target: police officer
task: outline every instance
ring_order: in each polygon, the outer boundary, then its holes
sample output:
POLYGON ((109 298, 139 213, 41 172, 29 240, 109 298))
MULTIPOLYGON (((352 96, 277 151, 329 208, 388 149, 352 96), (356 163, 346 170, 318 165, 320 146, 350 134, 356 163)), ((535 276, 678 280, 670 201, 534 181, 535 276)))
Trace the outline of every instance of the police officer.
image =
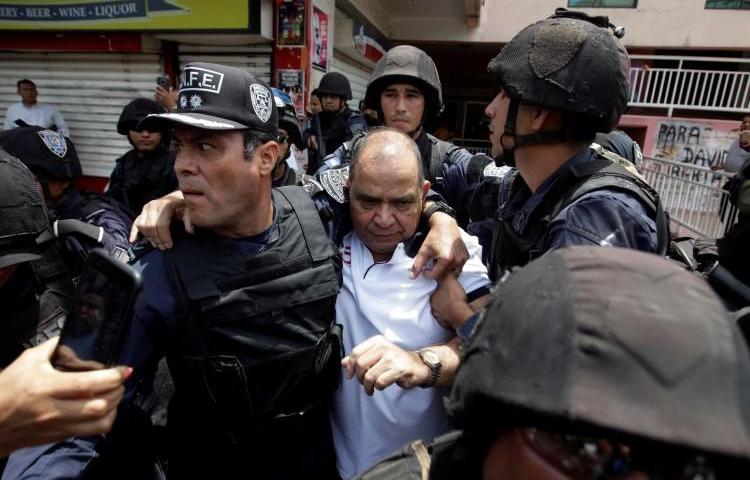
POLYGON ((625 479, 720 479, 744 477, 750 457, 750 399, 743 393, 750 370, 748 350, 718 298, 704 282, 668 261, 643 252, 626 249, 577 246, 553 251, 514 273, 498 285, 472 340, 464 348, 465 354, 446 407, 458 430, 435 440, 430 449, 421 442, 404 447, 402 455, 394 456, 358 478, 362 480, 408 479, 539 479, 562 480, 625 479))
POLYGON ((123 109, 117 124, 117 132, 127 137, 133 148, 115 161, 116 165, 110 176, 107 195, 117 200, 126 206, 134 217, 138 215, 146 202, 163 196, 177 189, 177 181, 174 172, 174 153, 168 150, 169 139, 166 132, 160 131, 137 130, 138 123, 149 114, 165 113, 165 109, 155 101, 147 98, 137 98, 128 103, 123 109))
MULTIPOLYGON (((56 132, 34 126, 25 126, 0 133, 0 147, 23 162, 31 171, 43 191, 45 200, 51 211, 51 216, 58 220, 76 219, 103 228, 102 237, 92 244, 88 242, 79 242, 69 246, 78 251, 77 256, 82 260, 91 247, 100 245, 112 255, 124 261, 130 260, 130 248, 128 237, 132 222, 126 211, 117 202, 99 194, 88 192, 78 192, 74 187, 74 180, 82 174, 80 163, 73 143, 67 138, 56 132)), ((80 263, 74 269, 80 269, 80 263)))
MULTIPOLYGON (((328 416, 328 399, 339 373, 340 349, 334 326, 335 298, 340 286, 341 259, 326 234, 313 203, 302 187, 271 188, 272 174, 278 158, 278 117, 271 89, 247 71, 216 64, 196 63, 187 65, 181 76, 178 110, 147 117, 138 127, 148 129, 166 125, 175 126, 176 170, 186 207, 196 228, 193 235, 175 231, 175 247, 168 252, 150 251, 134 265, 142 271, 146 288, 137 306, 121 362, 135 367, 135 382, 128 391, 131 396, 138 383, 149 382, 157 361, 166 355, 176 389, 169 408, 166 446, 170 478, 237 478, 251 474, 260 478, 334 478, 335 462, 328 416)), ((9 467, 19 477, 39 474, 35 455, 47 454, 45 471, 79 471, 96 454, 94 442, 78 438, 62 449, 31 452, 12 458, 9 467)))
POLYGON ((351 86, 347 78, 339 72, 329 72, 324 75, 315 91, 321 102, 322 111, 312 116, 309 121, 304 133, 304 138, 309 148, 308 165, 307 172, 311 174, 315 173, 326 156, 340 147, 345 141, 349 140, 358 133, 367 131, 367 123, 361 114, 350 109, 347 104, 347 100, 352 100, 351 86))
MULTIPOLYGON (((410 45, 402 45, 389 50, 378 62, 368 84, 364 105, 376 111, 385 126, 399 130, 411 136, 419 146, 424 170, 433 190, 442 195, 450 206, 459 213, 459 223, 465 224, 464 211, 472 190, 477 184, 484 168, 491 163, 491 159, 483 155, 472 156, 469 152, 448 142, 440 140, 427 132, 429 126, 435 124, 443 108, 442 91, 437 69, 433 61, 424 51, 410 45)), ((320 180, 323 186, 336 182, 335 178, 349 171, 343 166, 349 163, 355 140, 345 144, 326 159, 319 173, 325 177, 320 180), (332 172, 324 174, 328 169, 332 172)))
POLYGON ((591 17, 585 14, 558 9, 551 17, 528 26, 512 39, 489 64, 488 69, 500 86, 500 91, 485 111, 490 120, 490 137, 493 155, 514 168, 500 177, 489 178, 491 196, 485 196, 473 204, 471 233, 486 232, 483 223, 495 221, 493 239, 479 237, 491 256, 491 274, 498 279, 504 270, 524 264, 552 249, 576 244, 617 246, 664 254, 668 243, 668 226, 656 192, 633 173, 630 162, 597 152, 590 146, 597 132, 610 132, 616 125, 627 104, 628 55, 618 38, 625 32, 610 25, 608 17, 591 17))
POLYGON ((52 316, 59 316, 70 307, 69 299, 53 294, 47 294, 40 303, 40 297, 44 292, 43 286, 38 284, 31 262, 41 260, 42 246, 36 242, 49 228, 46 206, 30 172, 20 161, 0 149, 0 302, 3 306, 3 315, 0 324, 0 368, 4 368, 22 352, 24 343, 34 336, 39 322, 52 316))
POLYGON ((290 97, 285 93, 275 88, 272 88, 275 106, 277 110, 279 118, 279 159, 274 170, 273 177, 273 187, 278 187, 288 185, 292 185, 297 184, 296 173, 289 164, 289 161, 293 155, 291 146, 293 145, 298 151, 302 151, 305 147, 300 126, 296 116, 296 111, 293 103, 290 97))

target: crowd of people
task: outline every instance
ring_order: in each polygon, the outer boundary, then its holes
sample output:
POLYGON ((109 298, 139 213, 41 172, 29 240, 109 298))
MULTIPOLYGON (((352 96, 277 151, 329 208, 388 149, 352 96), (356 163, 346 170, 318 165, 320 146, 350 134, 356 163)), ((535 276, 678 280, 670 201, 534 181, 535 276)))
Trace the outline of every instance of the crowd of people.
MULTIPOLYGON (((0 133, 0 296, 5 312, 0 328, 0 454, 8 456, 1 479, 107 478, 416 479, 743 479, 750 471, 750 353, 745 332, 750 314, 750 160, 743 163, 729 189, 740 218, 724 239, 675 244, 659 194, 641 177, 642 156, 636 143, 616 127, 627 105, 629 59, 620 39, 624 33, 607 19, 561 9, 522 30, 488 63, 488 79, 497 89, 487 108, 492 155, 476 154, 431 135, 444 105, 438 70, 428 54, 411 45, 394 46, 377 62, 359 112, 350 109, 351 88, 345 75, 326 73, 311 97, 309 118, 301 122, 289 97, 243 69, 208 63, 187 64, 175 92, 157 86, 156 100, 138 98, 125 105, 116 128, 134 148, 117 160, 105 194, 79 192, 74 185, 82 170, 73 144, 62 129, 28 119, 0 133), (58 371, 49 362, 66 315, 76 301, 76 282, 88 252, 97 246, 139 272, 144 282, 116 367, 79 373, 58 371), (291 148, 309 153, 305 175, 296 176, 291 148), (167 424, 153 426, 149 416, 167 399, 167 424), (153 386, 165 358, 170 380, 165 389, 153 386)), ((743 136, 737 148, 750 151, 743 136)))

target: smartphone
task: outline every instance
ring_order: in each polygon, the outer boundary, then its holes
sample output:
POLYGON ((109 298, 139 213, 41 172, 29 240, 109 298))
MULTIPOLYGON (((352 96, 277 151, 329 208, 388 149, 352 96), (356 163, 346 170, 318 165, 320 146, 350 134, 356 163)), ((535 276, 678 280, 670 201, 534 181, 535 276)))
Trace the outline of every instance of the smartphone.
POLYGON ((122 342, 131 318, 134 306, 142 289, 142 279, 139 273, 125 263, 110 256, 102 249, 94 249, 89 252, 80 277, 77 296, 63 326, 59 342, 52 358, 52 363, 58 370, 73 371, 84 371, 110 367, 117 361, 121 352, 122 342))
POLYGON ((157 77, 156 81, 157 85, 158 85, 165 89, 169 90, 169 89, 171 85, 170 78, 165 75, 161 75, 157 77))

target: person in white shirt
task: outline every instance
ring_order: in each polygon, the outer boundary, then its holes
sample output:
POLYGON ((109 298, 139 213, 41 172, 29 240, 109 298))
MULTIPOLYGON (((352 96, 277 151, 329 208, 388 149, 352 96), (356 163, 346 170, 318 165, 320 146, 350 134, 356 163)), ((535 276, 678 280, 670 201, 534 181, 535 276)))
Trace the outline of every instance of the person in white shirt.
MULTIPOLYGON (((395 130, 380 129, 366 136, 354 149, 348 182, 353 231, 344 238, 341 248, 343 264, 343 286, 336 303, 337 322, 343 325, 343 340, 346 356, 342 361, 344 378, 334 396, 331 418, 339 473, 344 480, 361 473, 395 450, 417 439, 428 441, 449 430, 442 401, 459 365, 459 340, 455 332, 440 325, 431 313, 430 297, 437 287, 437 282, 423 275, 415 279, 410 279, 410 267, 413 261, 408 255, 430 185, 425 179, 418 147, 408 136, 395 130)), ((481 249, 476 239, 461 232, 470 256, 458 278, 473 308, 479 309, 486 301, 490 282, 481 259, 481 249)))
POLYGON ((4 130, 9 130, 17 127, 16 120, 21 120, 28 125, 41 127, 54 130, 62 134, 66 137, 70 136, 69 130, 62 116, 54 106, 48 104, 44 104, 37 101, 37 89, 35 83, 28 79, 22 79, 17 82, 17 92, 23 101, 14 104, 9 107, 6 113, 4 126, 4 130))

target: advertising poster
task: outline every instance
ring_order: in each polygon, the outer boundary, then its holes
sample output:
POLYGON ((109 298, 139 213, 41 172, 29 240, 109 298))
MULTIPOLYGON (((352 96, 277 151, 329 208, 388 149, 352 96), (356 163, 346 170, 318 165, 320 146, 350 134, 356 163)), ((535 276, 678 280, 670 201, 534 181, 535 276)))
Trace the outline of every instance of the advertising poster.
POLYGON ((278 72, 278 88, 289 95, 294 104, 297 116, 300 117, 304 115, 304 71, 295 69, 279 69, 278 72))
POLYGON ((279 5, 278 14, 278 33, 277 44, 280 46, 303 46, 305 39, 305 9, 304 0, 285 0, 279 5))
POLYGON ((328 15, 314 6, 312 18, 313 39, 312 66, 317 69, 327 72, 328 62, 328 15))
POLYGON ((8 2, 0 1, 0 29, 37 30, 67 30, 74 31, 89 30, 102 31, 113 30, 117 31, 216 30, 247 30, 250 26, 250 3, 246 0, 213 0, 209 2, 202 0, 82 0, 57 1, 45 0, 15 0, 8 2))

